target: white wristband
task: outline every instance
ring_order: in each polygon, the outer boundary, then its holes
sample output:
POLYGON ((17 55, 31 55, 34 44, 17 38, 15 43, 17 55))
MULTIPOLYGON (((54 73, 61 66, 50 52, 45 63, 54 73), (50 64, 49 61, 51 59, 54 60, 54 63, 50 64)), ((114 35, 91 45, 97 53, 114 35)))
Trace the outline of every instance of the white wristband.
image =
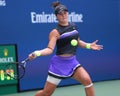
POLYGON ((34 51, 34 55, 37 57, 41 56, 41 55, 40 51, 34 51))

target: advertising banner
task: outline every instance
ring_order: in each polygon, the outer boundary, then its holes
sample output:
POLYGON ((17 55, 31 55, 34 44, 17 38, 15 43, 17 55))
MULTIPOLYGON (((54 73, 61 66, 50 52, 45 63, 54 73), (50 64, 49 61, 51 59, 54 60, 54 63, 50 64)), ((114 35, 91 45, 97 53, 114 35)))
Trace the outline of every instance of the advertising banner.
POLYGON ((13 88, 11 92, 9 93, 16 92, 17 92, 17 89, 18 81, 10 77, 6 74, 6 71, 10 71, 9 72, 13 77, 17 72, 17 64, 15 68, 14 66, 13 69, 8 69, 10 68, 6 69, 7 64, 10 64, 12 62, 16 62, 17 58, 17 49, 15 48, 17 48, 15 44, 7 45, 8 44, 5 45, 0 45, 0 90, 1 88, 0 94, 5 93, 3 94, 7 94, 8 93, 7 89, 8 91, 8 88, 13 88), (14 89, 13 85, 16 86, 14 89), (6 88, 2 88, 5 86, 6 86, 6 88), (12 87, 7 87, 10 86, 12 87))

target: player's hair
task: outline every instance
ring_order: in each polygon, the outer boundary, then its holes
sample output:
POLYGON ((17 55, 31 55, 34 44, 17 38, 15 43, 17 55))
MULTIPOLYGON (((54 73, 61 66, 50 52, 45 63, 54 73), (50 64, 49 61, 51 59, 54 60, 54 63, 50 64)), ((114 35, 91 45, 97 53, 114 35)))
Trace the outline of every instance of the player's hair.
POLYGON ((59 2, 60 1, 55 1, 57 2, 53 2, 51 5, 54 9, 54 11, 55 15, 59 14, 63 11, 68 11, 67 7, 59 2))
POLYGON ((56 8, 58 6, 62 4, 58 1, 55 2, 54 2, 50 5, 54 8, 56 8))

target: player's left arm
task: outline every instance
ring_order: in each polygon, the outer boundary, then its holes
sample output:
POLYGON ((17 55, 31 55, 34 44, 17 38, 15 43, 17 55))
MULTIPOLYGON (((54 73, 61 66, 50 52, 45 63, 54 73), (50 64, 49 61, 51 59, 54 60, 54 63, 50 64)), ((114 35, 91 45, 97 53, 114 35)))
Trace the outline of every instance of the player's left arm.
POLYGON ((95 40, 95 41, 91 43, 87 43, 79 39, 78 40, 78 46, 82 48, 85 48, 95 50, 99 50, 103 49, 103 45, 99 45, 97 44, 98 40, 95 40))

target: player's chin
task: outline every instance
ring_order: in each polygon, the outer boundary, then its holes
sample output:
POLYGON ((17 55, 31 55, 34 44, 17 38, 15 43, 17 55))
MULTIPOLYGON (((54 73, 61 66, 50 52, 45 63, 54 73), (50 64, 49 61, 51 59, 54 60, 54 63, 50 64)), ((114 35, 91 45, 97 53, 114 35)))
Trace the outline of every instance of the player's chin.
POLYGON ((63 23, 69 22, 68 21, 68 19, 63 18, 61 21, 63 23))
POLYGON ((68 19, 63 19, 64 22, 68 22, 68 19))

